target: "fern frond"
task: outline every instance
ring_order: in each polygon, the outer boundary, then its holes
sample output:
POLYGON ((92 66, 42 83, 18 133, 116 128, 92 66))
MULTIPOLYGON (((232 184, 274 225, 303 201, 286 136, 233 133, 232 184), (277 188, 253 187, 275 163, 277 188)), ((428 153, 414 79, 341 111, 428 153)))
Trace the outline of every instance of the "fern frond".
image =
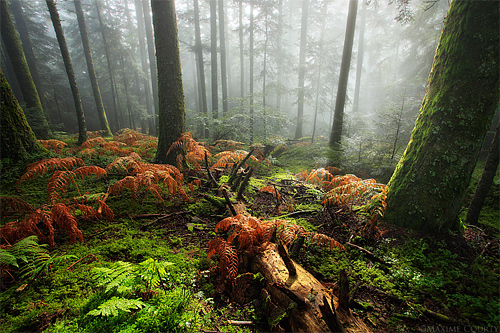
POLYGON ((105 292, 109 291, 116 288, 120 293, 131 291, 135 285, 137 276, 134 273, 135 270, 134 265, 128 262, 119 261, 112 264, 111 268, 99 267, 92 269, 93 275, 93 279, 96 280, 98 285, 105 287, 105 292))
POLYGON ((63 204, 55 204, 52 208, 52 217, 53 221, 57 223, 57 224, 70 238, 70 242, 72 243, 78 240, 83 242, 83 233, 78 229, 77 220, 70 212, 69 208, 63 204))
POLYGON ((3 219, 5 216, 9 216, 13 214, 23 214, 30 213, 34 211, 34 207, 27 202, 21 199, 22 198, 4 196, 0 196, 0 215, 3 219))
MULTIPOLYGON (((218 168, 222 168, 231 167, 236 163, 237 163, 245 158, 248 154, 249 153, 243 150, 236 150, 234 151, 223 151, 213 156, 218 159, 216 163, 215 164, 211 166, 211 170, 218 168)), ((250 158, 255 161, 258 161, 256 157, 252 155, 250 158)))
POLYGON ((95 137, 94 137, 87 140, 83 143, 80 146, 81 149, 86 148, 92 148, 101 147, 107 143, 107 141, 103 138, 99 136, 95 137))
POLYGON ((157 288, 160 284, 161 280, 167 277, 167 273, 166 268, 169 266, 174 265, 173 263, 165 261, 158 261, 154 259, 150 258, 138 264, 141 268, 139 273, 142 279, 146 282, 149 289, 157 288))
POLYGON ((327 246, 331 249, 338 248, 345 251, 345 247, 341 244, 332 238, 323 234, 315 233, 308 233, 307 232, 306 237, 311 243, 318 245, 327 246))
POLYGON ((237 149, 241 149, 244 144, 245 143, 235 141, 233 140, 219 140, 215 141, 215 147, 221 150, 230 150, 232 151, 237 149))
POLYGON ((66 158, 57 158, 45 159, 34 163, 29 165, 25 174, 18 180, 17 185, 18 186, 23 182, 33 179, 35 175, 42 175, 51 172, 55 170, 69 170, 76 166, 80 165, 81 166, 86 165, 82 159, 75 157, 68 157, 66 158))
POLYGON ((140 309, 147 305, 139 299, 129 299, 122 297, 113 296, 112 298, 101 304, 98 308, 88 312, 88 315, 95 316, 102 316, 106 317, 111 316, 117 316, 121 312, 130 312, 136 309, 140 309))
POLYGON ((192 168, 196 170, 201 170, 201 166, 202 165, 198 164, 204 160, 205 154, 210 157, 212 156, 209 150, 205 147, 203 143, 200 143, 193 139, 191 132, 184 132, 171 146, 167 152, 167 155, 175 151, 179 151, 178 155, 176 159, 177 163, 177 168, 180 169, 182 168, 182 163, 185 162, 189 168, 192 168))
POLYGON ((50 149, 57 153, 61 153, 63 148, 68 146, 65 142, 58 140, 51 139, 47 140, 38 140, 45 148, 50 149))

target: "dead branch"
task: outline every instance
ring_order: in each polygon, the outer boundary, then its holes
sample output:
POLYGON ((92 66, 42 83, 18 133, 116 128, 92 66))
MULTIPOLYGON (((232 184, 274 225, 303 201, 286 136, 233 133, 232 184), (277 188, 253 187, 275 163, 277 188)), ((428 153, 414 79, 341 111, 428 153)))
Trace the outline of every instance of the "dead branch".
POLYGON ((92 257, 97 261, 99 262, 99 260, 95 257, 96 256, 92 254, 88 254, 88 255, 83 257, 72 264, 66 269, 69 270, 73 267, 73 266, 81 261, 86 258, 91 256, 92 257))
POLYGON ((382 259, 374 255, 371 251, 367 250, 364 248, 352 243, 348 242, 344 244, 354 248, 355 248, 361 251, 366 254, 368 258, 381 264, 385 266, 391 266, 387 263, 382 259))
POLYGON ((237 214, 235 209, 233 205, 230 200, 228 195, 226 189, 224 189, 223 188, 222 193, 226 201, 226 205, 227 205, 232 215, 232 216, 236 216, 237 214))
POLYGON ((248 184, 248 183, 253 172, 253 168, 250 167, 249 171, 248 172, 242 182, 239 188, 237 195, 237 199, 240 200, 243 198, 243 193, 248 184))
POLYGON ((152 221, 145 224, 140 227, 140 230, 144 231, 145 230, 151 225, 162 222, 163 221, 173 216, 188 214, 192 213, 192 211, 182 211, 180 212, 176 212, 169 214, 164 215, 161 217, 157 219, 152 221))
POLYGON ((246 156, 233 170, 229 178, 228 183, 228 184, 232 184, 236 176, 237 172, 242 165, 244 165, 248 159, 253 153, 255 149, 256 148, 252 148, 248 154, 246 156))
POLYGON ((289 273, 289 276, 296 276, 296 270, 293 262, 290 258, 287 251, 283 245, 281 241, 279 241, 278 244, 278 252, 282 259, 289 273))
POLYGON ((211 172, 210 168, 208 164, 208 160, 207 153, 205 150, 205 163, 208 176, 209 181, 216 187, 217 185, 217 183, 211 172))
POLYGON ((303 211, 298 211, 289 213, 284 215, 281 215, 280 218, 285 217, 289 217, 302 214, 306 214, 315 213, 319 212, 319 210, 301 210, 303 211))
POLYGON ((344 333, 346 332, 337 315, 335 310, 335 306, 331 307, 330 304, 325 295, 323 295, 323 305, 320 305, 320 309, 322 316, 323 319, 326 323, 329 329, 333 332, 337 332, 344 333))

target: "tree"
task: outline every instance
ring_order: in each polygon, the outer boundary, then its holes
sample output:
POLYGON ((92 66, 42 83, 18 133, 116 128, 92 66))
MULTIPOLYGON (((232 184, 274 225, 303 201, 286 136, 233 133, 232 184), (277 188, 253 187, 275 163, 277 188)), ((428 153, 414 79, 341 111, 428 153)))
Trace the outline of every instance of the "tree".
POLYGON ((167 151, 186 129, 185 111, 181 68, 175 6, 174 0, 151 0, 153 19, 158 73, 159 103, 159 116, 158 120, 159 128, 158 149, 154 160, 155 162, 176 165, 176 156, 172 154, 167 155, 167 151))
POLYGON ((220 51, 221 65, 221 81, 222 95, 223 113, 224 117, 228 111, 228 89, 227 85, 228 81, 227 70, 226 48, 225 27, 224 0, 218 0, 219 24, 220 51))
POLYGON ((334 113, 334 118, 329 144, 331 148, 336 148, 340 145, 342 134, 344 110, 346 96, 348 79, 351 60, 354 37, 358 0, 350 0, 344 44, 339 80, 337 95, 334 113))
POLYGON ((238 5, 239 11, 238 9, 239 27, 239 37, 240 71, 240 95, 242 105, 243 103, 243 99, 245 95, 245 91, 244 87, 245 77, 244 62, 245 64, 244 58, 244 54, 243 31, 243 8, 242 4, 243 0, 239 0, 238 5))
POLYGON ((114 130, 117 131, 121 128, 120 124, 119 109, 117 105, 118 98, 115 86, 114 72, 112 68, 111 61, 111 55, 110 48, 107 41, 106 32, 106 27, 103 22, 101 14, 101 10, 99 4, 99 0, 95 0, 95 5, 103 42, 104 46, 107 63, 108 71, 110 82, 111 91, 113 103, 114 119, 115 120, 114 125, 114 130))
POLYGON ((56 5, 54 0, 45 0, 48 7, 61 52, 72 93, 76 111, 78 124, 78 130, 79 134, 78 139, 78 144, 81 144, 87 140, 87 130, 84 112, 76 80, 76 78, 71 61, 69 52, 62 28, 56 5))
POLYGON ((1 25, 0 26, 1 34, 5 47, 10 58, 13 69, 20 86, 26 106, 25 112, 34 132, 39 139, 46 139, 51 138, 52 134, 43 109, 37 89, 34 82, 18 36, 8 8, 6 0, 0 0, 1 25))
POLYGON ((37 89, 42 106, 45 111, 47 110, 47 104, 45 100, 44 95, 42 91, 42 86, 39 73, 37 61, 33 49, 31 39, 29 35, 29 31, 27 25, 23 12, 22 1, 11 1, 10 3, 13 15, 15 19, 18 32, 22 43, 22 47, 34 82, 37 89))
POLYGON ((459 229, 458 216, 486 133, 499 101, 498 91, 499 87, 499 1, 453 1, 448 12, 437 49, 427 88, 410 141, 389 183, 385 218, 388 222, 413 229, 439 232, 459 229))
POLYGON ((103 130, 103 136, 112 136, 111 130, 110 130, 101 95, 94 67, 87 31, 84 15, 81 4, 81 0, 74 0, 74 3, 81 37, 87 65, 88 70, 98 114, 101 126, 101 130, 103 130))
MULTIPOLYGON (((154 106, 153 108, 154 114, 158 115, 158 107, 159 101, 157 73, 157 69, 155 55, 155 49, 153 37, 152 25, 150 11, 149 0, 142 0, 143 5, 143 9, 145 29, 147 41, 147 47, 149 59, 150 70, 153 93, 153 98, 154 106)), ((149 135, 156 135, 158 132, 158 128, 156 118, 152 118, 150 123, 149 135)))
MULTIPOLYGON (((152 116, 153 112, 151 97, 151 90, 150 81, 147 77, 148 72, 149 74, 146 55, 146 46, 145 41, 146 37, 145 30, 144 17, 142 13, 142 7, 141 0, 135 0, 134 2, 136 11, 136 15, 138 31, 139 47, 141 63, 142 70, 144 74, 143 81, 146 104, 147 114, 152 116)), ((151 116, 148 123, 150 129, 149 132, 153 134, 154 122, 151 116)), ((145 123, 143 120, 143 133, 145 130, 144 125, 145 123)))
POLYGON ((249 47, 250 54, 249 55, 249 63, 250 69, 249 82, 250 104, 250 142, 252 145, 254 138, 254 125, 255 121, 254 116, 254 95, 253 97, 254 89, 254 1, 250 0, 250 23, 249 32, 250 36, 249 47))
POLYGON ((194 14, 195 36, 195 46, 196 66, 201 106, 201 111, 204 118, 202 131, 201 135, 206 138, 209 136, 208 129, 206 125, 206 120, 208 112, 206 91, 205 76, 203 56, 203 49, 201 39, 201 34, 199 14, 199 4, 198 0, 194 0, 194 14))
POLYGON ((210 24, 211 46, 211 86, 212 108, 213 118, 216 119, 218 118, 218 82, 217 59, 217 23, 216 19, 217 13, 217 0, 210 0, 210 24))
POLYGON ((298 106, 297 119, 297 125, 295 135, 296 140, 302 137, 304 104, 304 94, 305 72, 305 64, 307 41, 307 28, 308 12, 309 0, 303 0, 302 5, 301 32, 300 44, 299 61, 298 91, 298 97, 297 102, 298 106))
POLYGON ((366 21, 367 9, 367 5, 363 0, 362 4, 360 28, 358 44, 357 59, 356 71, 355 88, 353 103, 353 114, 358 111, 360 92, 361 74, 362 74, 364 54, 364 38, 366 21))
POLYGON ((494 178, 499 165, 500 153, 500 123, 498 123, 496 127, 494 138, 491 144, 486 160, 483 172, 480 179, 468 209, 466 219, 466 224, 477 224, 480 213, 494 178))
POLYGON ((37 140, 34 133, 29 126, 22 109, 14 95, 2 71, 0 69, 0 81, 1 85, 0 98, 0 104, 1 108, 0 117, 0 156, 2 159, 7 158, 11 159, 12 161, 27 162, 32 155, 44 152, 45 150, 37 140))

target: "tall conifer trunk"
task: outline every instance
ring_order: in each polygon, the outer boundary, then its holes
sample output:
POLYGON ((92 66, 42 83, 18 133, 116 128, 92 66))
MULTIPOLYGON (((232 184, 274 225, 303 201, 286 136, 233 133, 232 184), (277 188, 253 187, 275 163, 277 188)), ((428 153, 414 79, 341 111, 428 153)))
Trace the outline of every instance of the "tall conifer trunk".
POLYGON ((298 96, 297 103, 298 107, 297 118, 297 123, 295 135, 296 140, 303 136, 303 121, 304 103, 304 99, 305 91, 304 93, 305 73, 305 64, 307 41, 307 30, 308 12, 309 0, 303 0, 302 7, 301 30, 300 48, 299 57, 299 66, 298 89, 298 96))
POLYGON ((159 131, 158 146, 157 153, 154 159, 155 163, 176 164, 176 154, 166 154, 173 142, 175 142, 186 129, 185 109, 181 68, 175 8, 175 4, 174 0, 152 0, 153 22, 154 24, 156 53, 158 68, 159 110, 159 119, 158 117, 159 131))
POLYGON ((211 86, 212 108, 212 115, 214 119, 218 119, 218 81, 217 58, 217 0, 210 0, 210 25, 211 47, 211 86))
POLYGON ((7 53, 9 54, 12 66, 22 92, 26 106, 25 112, 34 132, 39 139, 49 139, 52 135, 50 128, 43 109, 37 89, 34 82, 25 56, 22 48, 21 43, 14 26, 6 0, 0 0, 0 26, 1 34, 7 53))
POLYGON ((198 82, 201 106, 201 110, 204 120, 202 126, 203 127, 201 135, 205 138, 208 138, 209 134, 206 122, 207 120, 208 112, 206 91, 205 74, 203 56, 203 51, 201 39, 201 34, 199 14, 199 0, 194 0, 194 13, 195 35, 195 44, 196 62, 196 66, 198 82))
POLYGON ((459 229, 458 218, 468 186, 484 140, 499 102, 499 1, 458 1, 454 0, 451 4, 445 21, 428 81, 428 85, 410 141, 389 183, 385 218, 388 222, 413 229, 435 232, 459 229))
POLYGON ((77 117, 79 134, 78 139, 78 144, 81 144, 87 140, 87 130, 83 107, 74 72, 70 57, 70 55, 62 28, 59 15, 54 0, 46 0, 46 1, 54 28, 59 45, 71 89, 77 117))
POLYGON ((228 111, 228 89, 227 82, 228 84, 227 67, 226 41, 225 34, 225 25, 224 4, 224 0, 218 0, 219 24, 220 51, 221 67, 221 81, 222 95, 223 113, 224 117, 228 111))
POLYGON ((358 0, 350 0, 346 27, 346 31, 343 50, 339 79, 332 129, 329 143, 330 147, 336 149, 340 145, 342 136, 344 111, 349 73, 353 46, 358 0))
MULTIPOLYGON (((158 88, 157 67, 155 55, 155 47, 154 43, 151 17, 150 12, 149 0, 142 0, 146 38, 147 38, 147 46, 149 61, 151 78, 152 86, 154 107, 153 108, 154 114, 159 115, 158 108, 159 99, 158 94, 158 88)), ((157 117, 151 119, 150 124, 150 129, 149 131, 150 135, 158 135, 158 130, 157 117), (151 125, 153 126, 151 129, 151 125)))
POLYGON ((101 95, 95 71, 89 42, 85 20, 80 0, 74 0, 74 3, 81 37, 90 79, 94 97, 101 126, 102 131, 104 136, 112 136, 111 130, 110 130, 101 95))

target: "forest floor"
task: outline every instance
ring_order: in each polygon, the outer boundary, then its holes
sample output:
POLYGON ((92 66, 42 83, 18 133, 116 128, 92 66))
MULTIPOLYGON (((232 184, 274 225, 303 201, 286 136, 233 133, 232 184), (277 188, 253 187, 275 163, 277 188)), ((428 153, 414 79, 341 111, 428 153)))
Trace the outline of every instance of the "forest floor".
MULTIPOLYGON (((221 236, 215 232, 217 223, 231 215, 216 189, 227 180, 228 171, 221 167, 215 174, 219 186, 207 186, 206 171, 184 170, 184 181, 201 180, 192 190, 184 186, 190 202, 177 193, 163 195, 163 203, 150 187, 134 196, 134 192, 123 188, 119 194, 107 197, 106 203, 114 213, 112 221, 86 216, 83 206, 72 211, 83 234, 83 242, 74 242, 54 223, 55 247, 45 247, 50 260, 18 260, 17 267, 5 260, 6 251, 17 256, 5 242, 2 246, 2 289, 0 295, 0 331, 5 332, 251 332, 284 331, 287 327, 287 308, 275 318, 267 318, 261 302, 243 297, 236 299, 222 286, 220 272, 216 269, 217 258, 207 258, 207 242, 221 236)), ((333 249, 307 242, 295 260, 335 294, 339 292, 338 280, 341 269, 347 271, 350 285, 351 311, 374 332, 495 332, 499 330, 500 314, 499 202, 500 186, 497 175, 478 224, 464 227, 463 233, 440 235, 419 233, 379 222, 375 233, 364 233, 369 218, 356 206, 323 206, 325 191, 321 186, 299 180, 297 173, 317 168, 314 155, 321 155, 321 142, 314 146, 290 145, 276 157, 269 158, 275 165, 260 161, 251 161, 255 171, 241 201, 247 213, 263 220, 285 219, 311 232, 324 234, 345 245, 345 250, 333 249), (281 194, 279 202, 274 194, 261 190, 270 185, 281 194)), ((26 215, 18 206, 6 205, 6 197, 21 198, 42 211, 47 208, 47 187, 54 170, 25 181, 16 189, 15 183, 21 174, 6 171, 2 166, 2 225, 15 220, 23 221, 26 215)), ((107 177, 86 177, 58 194, 65 198, 103 194, 126 175, 108 171, 107 177)), ((81 156, 87 165, 108 166, 118 157, 112 153, 88 156, 72 149, 70 140, 64 140, 70 145, 51 157, 81 156)), ((49 227, 41 221, 38 225, 40 234, 47 235, 49 227)), ((170 192, 163 183, 163 193, 170 192)))

